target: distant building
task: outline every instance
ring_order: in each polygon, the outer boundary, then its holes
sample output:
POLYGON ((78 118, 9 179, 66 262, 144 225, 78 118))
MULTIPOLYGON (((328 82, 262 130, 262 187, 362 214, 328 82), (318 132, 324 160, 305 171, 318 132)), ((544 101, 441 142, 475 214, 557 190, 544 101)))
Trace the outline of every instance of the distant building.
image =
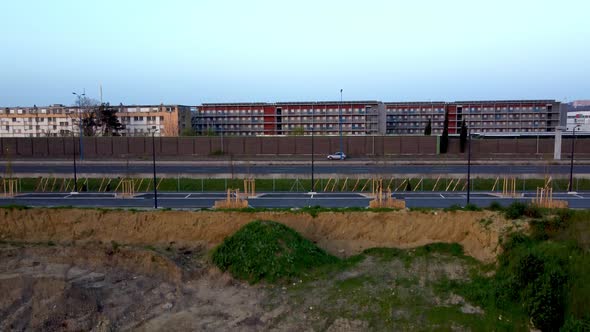
POLYGON ((310 135, 313 126, 317 135, 339 135, 341 123, 343 135, 374 135, 385 134, 385 119, 384 105, 376 101, 347 101, 345 102, 291 102, 269 103, 230 103, 204 104, 198 107, 197 111, 193 116, 193 127, 196 132, 203 134, 208 133, 243 136, 262 135, 310 135))
POLYGON ((572 102, 572 106, 575 108, 582 107, 590 107, 590 100, 577 100, 572 102))
POLYGON ((590 110, 585 111, 571 111, 567 113, 566 131, 571 132, 575 127, 577 132, 590 132, 590 110))
MULTIPOLYGON (((12 107, 0 108, 0 137, 37 137, 66 136, 79 133, 79 120, 88 109, 75 106, 57 105, 41 107, 12 107)), ((114 106, 118 111, 117 115, 120 121, 126 128, 119 133, 124 136, 143 136, 148 135, 150 130, 157 129, 156 136, 178 136, 183 129, 191 127, 191 116, 190 107, 178 105, 137 105, 127 106, 114 106)))
MULTIPOLYGON (((115 106, 120 122, 126 126, 120 133, 125 136, 144 136, 154 129, 158 129, 157 136, 177 136, 190 127, 199 135, 225 135, 248 136, 275 135, 311 135, 313 127, 316 135, 339 135, 341 126, 343 135, 423 135, 427 124, 431 121, 432 135, 442 134, 446 113, 449 121, 449 135, 458 134, 463 119, 473 133, 497 133, 501 134, 554 132, 557 126, 566 124, 568 110, 587 110, 583 108, 573 108, 554 100, 513 100, 507 101, 403 102, 355 101, 248 103, 208 103, 198 106, 168 105, 125 105, 115 106)), ((0 137, 39 137, 78 134, 79 116, 86 110, 73 106, 54 105, 45 107, 22 107, 0 108, 0 137)))
POLYGON ((424 133, 424 129, 429 120, 432 121, 432 135, 441 134, 444 123, 445 113, 448 113, 449 125, 449 134, 458 134, 463 119, 473 133, 485 133, 489 132, 504 133, 553 132, 556 127, 565 122, 565 112, 561 110, 561 103, 553 100, 517 100, 513 101, 460 101, 448 103, 442 102, 418 102, 396 103, 385 103, 387 111, 387 134, 416 134, 420 135, 424 133))

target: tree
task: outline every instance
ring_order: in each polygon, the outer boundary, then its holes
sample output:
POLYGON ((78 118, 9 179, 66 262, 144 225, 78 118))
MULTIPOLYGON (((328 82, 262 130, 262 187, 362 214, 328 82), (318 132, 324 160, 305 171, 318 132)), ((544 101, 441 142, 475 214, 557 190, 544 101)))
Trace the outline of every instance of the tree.
POLYGON ((203 131, 202 134, 202 135, 207 136, 215 136, 217 135, 215 130, 214 129, 214 128, 209 127, 203 131))
POLYGON ((446 111, 445 114, 443 129, 442 135, 440 143, 440 153, 447 153, 448 147, 448 128, 449 122, 448 115, 448 111, 446 111))
POLYGON ((104 103, 97 107, 94 107, 87 112, 84 113, 82 120, 82 129, 85 136, 120 136, 119 131, 125 128, 120 122, 117 116, 118 110, 107 103, 104 103))
POLYGON ((301 126, 297 126, 292 129, 291 134, 294 136, 303 136, 305 131, 303 127, 301 126))
POLYGON ((462 154, 465 150, 467 139, 468 129, 466 125, 465 119, 463 119, 460 130, 460 151, 462 154))
POLYGON ((184 128, 181 133, 180 135, 183 136, 197 136, 197 132, 191 128, 184 128))
POLYGON ((426 126, 424 131, 424 135, 429 136, 431 135, 432 128, 431 119, 428 119, 428 122, 426 126))

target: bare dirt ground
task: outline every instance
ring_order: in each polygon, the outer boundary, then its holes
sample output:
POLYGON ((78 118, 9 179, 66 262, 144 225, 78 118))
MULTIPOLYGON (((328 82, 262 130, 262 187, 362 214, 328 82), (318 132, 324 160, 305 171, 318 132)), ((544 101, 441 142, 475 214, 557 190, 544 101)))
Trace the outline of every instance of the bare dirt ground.
POLYGON ((262 316, 264 312, 260 305, 264 292, 253 286, 235 281, 231 277, 203 264, 204 254, 203 248, 184 248, 170 249, 169 257, 147 249, 100 246, 67 247, 40 245, 13 245, 4 245, 0 251, 0 292, 4 295, 0 300, 0 331, 82 331, 144 330, 148 331, 227 330, 237 328, 241 330, 257 330, 258 323, 254 324, 250 317, 262 316))
POLYGON ((483 262, 492 262, 497 254, 500 236, 515 225, 494 212, 383 212, 321 213, 315 217, 303 213, 271 212, 244 213, 234 212, 144 212, 73 209, 1 209, 0 214, 0 295, 0 331, 185 331, 189 330, 210 331, 287 331, 314 330, 343 331, 388 330, 394 327, 406 330, 426 327, 459 330, 471 329, 446 318, 437 321, 440 310, 427 315, 431 307, 441 307, 448 317, 481 316, 485 313, 454 295, 436 292, 435 283, 441 280, 464 280, 475 262, 453 257, 418 258, 399 257, 383 260, 377 257, 368 257, 358 264, 338 272, 288 284, 269 285, 264 283, 252 285, 239 281, 211 266, 207 257, 208 250, 248 222, 257 219, 275 220, 290 226, 333 254, 347 257, 372 247, 390 247, 409 248, 436 242, 456 242, 463 245, 466 253, 483 262))
POLYGON ((462 298, 452 294, 441 294, 434 291, 434 284, 442 279, 461 280, 467 279, 472 263, 463 259, 442 256, 432 259, 421 257, 410 262, 400 258, 383 261, 376 257, 368 257, 351 268, 328 275, 288 283, 252 285, 236 280, 208 264, 204 247, 135 248, 126 246, 99 245, 63 246, 48 244, 3 243, 0 247, 0 319, 0 331, 231 331, 349 331, 386 330, 393 326, 405 330, 449 327, 427 318, 427 308, 438 306, 453 311, 454 315, 483 316, 482 310, 465 302, 462 298))
POLYGON ((499 239, 507 229, 515 227, 513 222, 505 220, 500 214, 489 211, 459 211, 451 212, 429 211, 357 212, 323 212, 315 216, 305 213, 281 212, 229 212, 207 211, 196 212, 180 211, 134 211, 83 209, 42 209, 0 209, 0 240, 35 242, 52 242, 64 244, 94 242, 108 243, 115 241, 122 244, 139 245, 166 245, 171 242, 181 246, 193 246, 199 244, 211 248, 249 222, 257 219, 278 221, 294 229, 326 250, 336 255, 347 256, 360 253, 364 249, 375 247, 387 247, 410 248, 435 242, 460 243, 467 254, 481 261, 494 261, 499 249, 499 239))

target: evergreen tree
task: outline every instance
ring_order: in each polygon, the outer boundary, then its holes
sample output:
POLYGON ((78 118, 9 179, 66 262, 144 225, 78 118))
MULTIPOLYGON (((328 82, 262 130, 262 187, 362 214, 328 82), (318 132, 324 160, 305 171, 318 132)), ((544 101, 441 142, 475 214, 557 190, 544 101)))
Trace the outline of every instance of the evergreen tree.
POLYGON ((467 139, 468 129, 466 125, 465 119, 463 119, 460 130, 460 151, 462 154, 465 150, 466 145, 467 143, 467 139))
POLYGON ((118 110, 107 103, 104 103, 97 107, 96 107, 89 112, 85 114, 82 120, 82 129, 85 136, 120 136, 119 131, 125 129, 125 126, 121 124, 117 116, 118 110))
POLYGON ((445 115, 443 129, 442 135, 440 143, 440 153, 447 153, 449 140, 448 137, 448 128, 449 124, 448 113, 446 110, 445 115))
POLYGON ((424 135, 429 136, 431 135, 432 128, 431 119, 428 119, 428 122, 426 126, 424 131, 424 135))

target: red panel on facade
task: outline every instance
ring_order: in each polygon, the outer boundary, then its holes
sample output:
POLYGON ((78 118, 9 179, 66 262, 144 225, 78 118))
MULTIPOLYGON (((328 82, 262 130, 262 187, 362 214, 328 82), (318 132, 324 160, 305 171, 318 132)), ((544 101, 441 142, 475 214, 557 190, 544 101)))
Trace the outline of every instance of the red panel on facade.
POLYGON ((264 134, 268 135, 272 135, 276 134, 276 126, 275 124, 276 120, 275 111, 275 107, 273 106, 265 106, 264 108, 263 106, 264 116, 264 134))

